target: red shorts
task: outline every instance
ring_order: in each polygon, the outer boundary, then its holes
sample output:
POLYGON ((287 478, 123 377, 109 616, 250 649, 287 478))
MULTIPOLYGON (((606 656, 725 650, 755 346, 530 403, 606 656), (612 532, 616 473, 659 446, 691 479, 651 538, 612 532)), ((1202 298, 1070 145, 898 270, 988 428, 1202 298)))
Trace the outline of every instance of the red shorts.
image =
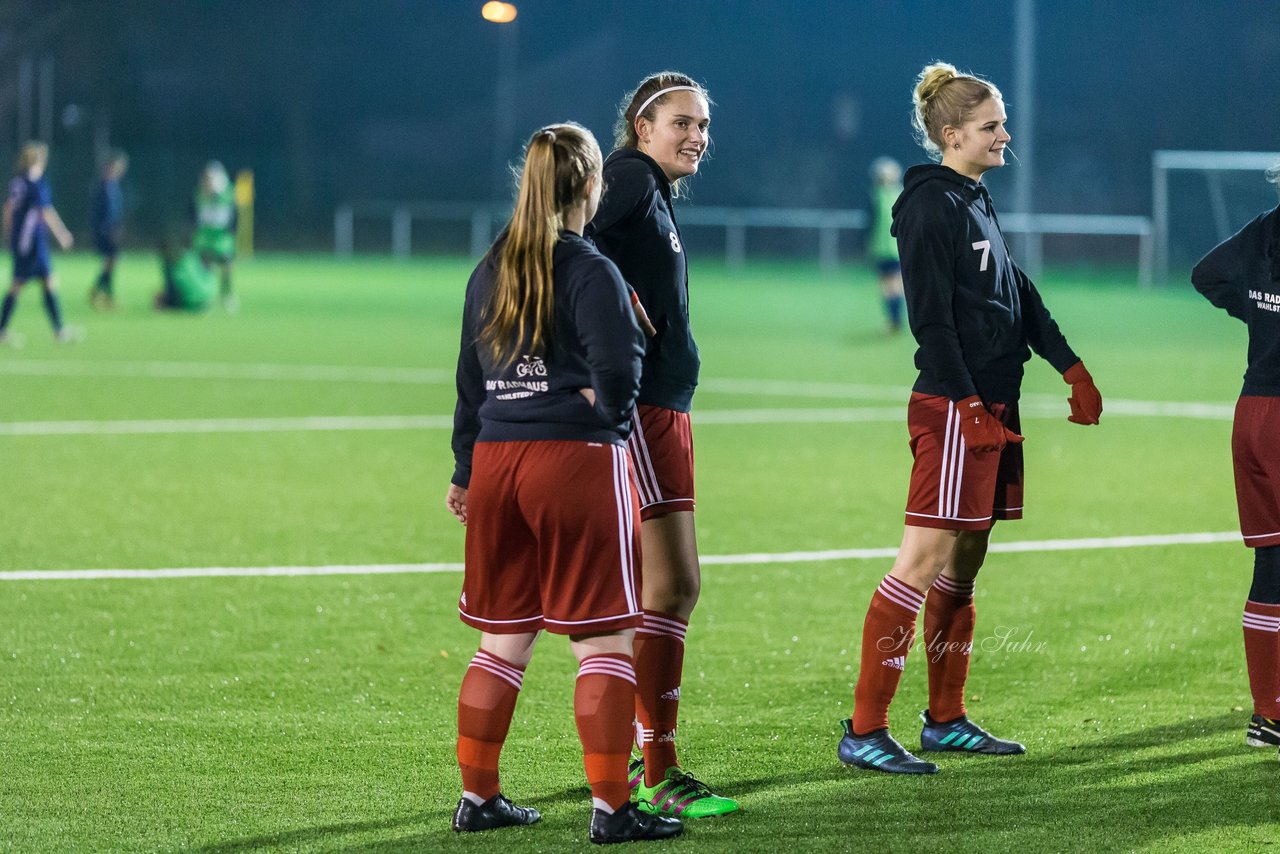
POLYGON ((632 419, 633 431, 627 443, 634 464, 642 521, 680 511, 691 511, 695 509, 694 488, 694 460, 692 434, 689 414, 655 406, 638 405, 632 419))
MULTIPOLYGON (((914 459, 906 510, 906 525, 953 530, 987 530, 996 520, 1022 519, 1023 500, 1023 452, 1020 444, 1009 444, 1000 452, 974 453, 963 445, 955 403, 945 397, 912 393, 908 408, 910 443, 914 459)), ((996 404, 987 406, 993 415, 1015 432, 1021 432, 1017 404, 996 404)))
POLYGON ((501 634, 543 630, 560 634, 594 634, 641 625, 638 504, 626 449, 619 445, 566 441, 476 442, 468 492, 464 584, 458 607, 462 621, 485 632, 501 634))
POLYGON ((1280 444, 1276 442, 1277 430, 1280 425, 1280 397, 1242 396, 1236 404, 1232 441, 1233 460, 1240 527, 1245 544, 1250 547, 1280 546, 1280 444))

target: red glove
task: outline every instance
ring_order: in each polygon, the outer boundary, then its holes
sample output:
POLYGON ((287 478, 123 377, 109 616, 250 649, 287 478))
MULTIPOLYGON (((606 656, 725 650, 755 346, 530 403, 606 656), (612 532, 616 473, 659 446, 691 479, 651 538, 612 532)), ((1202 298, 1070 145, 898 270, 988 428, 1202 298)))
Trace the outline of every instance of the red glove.
POLYGON ((1103 409, 1102 397, 1082 361, 1076 363, 1063 374, 1064 380, 1071 385, 1072 391, 1068 401, 1071 411, 1068 421, 1083 425, 1097 425, 1103 409))
POLYGON ((630 299, 637 323, 643 333, 648 337, 656 337, 657 331, 639 300, 638 293, 633 290, 630 293, 630 299))
POLYGON ((1002 450, 1007 443, 1020 443, 1024 441, 1024 437, 1010 430, 987 410, 979 396, 974 395, 957 402, 956 406, 959 414, 961 434, 968 449, 978 453, 1002 450))

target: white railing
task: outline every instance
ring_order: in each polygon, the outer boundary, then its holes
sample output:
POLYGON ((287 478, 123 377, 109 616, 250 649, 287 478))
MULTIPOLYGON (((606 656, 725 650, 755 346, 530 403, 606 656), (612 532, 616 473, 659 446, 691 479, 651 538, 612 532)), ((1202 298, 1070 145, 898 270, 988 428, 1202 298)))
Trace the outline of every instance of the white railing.
POLYGON ((1153 215, 1155 239, 1156 275, 1159 282, 1165 285, 1169 272, 1169 171, 1196 171, 1204 173, 1209 181, 1211 208, 1218 230, 1218 240, 1226 240, 1234 228, 1228 222, 1220 187, 1213 178, 1217 172, 1232 171, 1254 171, 1261 173, 1273 166, 1280 157, 1276 152, 1156 150, 1152 157, 1153 215))
MULTIPOLYGON (((868 226, 867 212, 855 209, 699 207, 678 205, 676 215, 681 228, 724 228, 726 266, 739 270, 746 262, 748 230, 761 228, 813 230, 818 232, 820 266, 830 271, 839 267, 841 231, 864 231, 868 226)), ((484 253, 495 235, 495 226, 509 217, 509 207, 471 203, 365 201, 339 205, 334 215, 335 253, 344 257, 353 254, 356 217, 389 220, 391 229, 391 250, 394 257, 410 256, 414 221, 470 223, 470 252, 475 258, 484 253)), ((1000 220, 1005 231, 1029 236, 1025 268, 1035 277, 1040 271, 1040 239, 1045 235, 1137 236, 1139 281, 1145 286, 1152 282, 1153 251, 1152 244, 1153 227, 1150 218, 1139 216, 1005 213, 1000 220)))
POLYGON ((334 240, 335 254, 341 257, 350 256, 354 250, 355 218, 389 219, 391 228, 391 254, 399 259, 411 255, 413 222, 417 220, 432 222, 461 222, 470 224, 470 253, 477 258, 486 251, 494 236, 494 223, 500 218, 505 219, 509 214, 509 210, 490 205, 470 203, 361 201, 345 203, 336 208, 334 216, 334 240))
POLYGON ((820 265, 828 271, 839 267, 839 237, 842 230, 862 231, 867 228, 867 215, 865 211, 853 209, 763 208, 699 207, 689 206, 676 208, 676 218, 682 231, 689 226, 725 228, 725 260, 728 267, 738 269, 745 265, 747 228, 775 228, 813 230, 818 232, 820 265))
POLYGON ((1138 244, 1138 281, 1145 288, 1153 284, 1153 226, 1151 218, 1140 216, 1118 215, 1038 214, 1013 213, 1000 214, 1002 231, 1026 235, 1029 239, 1023 248, 1021 264, 1033 279, 1042 273, 1041 238, 1046 235, 1072 235, 1136 237, 1138 244))

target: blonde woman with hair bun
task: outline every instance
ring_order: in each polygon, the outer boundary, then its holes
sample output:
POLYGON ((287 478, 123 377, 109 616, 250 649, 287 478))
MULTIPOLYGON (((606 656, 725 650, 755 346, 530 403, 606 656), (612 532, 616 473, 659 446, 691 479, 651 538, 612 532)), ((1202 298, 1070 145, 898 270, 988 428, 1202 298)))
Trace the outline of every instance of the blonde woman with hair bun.
POLYGON ((1010 139, 1002 95, 991 82, 939 61, 921 70, 913 95, 913 124, 920 144, 936 163, 911 167, 891 214, 902 270, 909 325, 918 345, 914 360, 919 373, 908 404, 907 420, 913 459, 902 544, 893 565, 873 595, 864 622, 853 718, 846 720, 837 755, 847 765, 893 773, 935 774, 939 766, 916 757, 890 735, 888 712, 916 637, 916 619, 923 606, 929 697, 920 738, 921 751, 1020 755, 1024 745, 994 736, 967 718, 964 696, 975 626, 974 583, 985 557, 995 521, 1023 517, 1023 463, 1018 406, 1024 364, 1033 352, 1050 363, 1071 387, 1069 421, 1097 425, 1103 404, 1091 377, 1055 323, 1036 288, 1010 257, 993 203, 982 180, 986 172, 1004 165, 1010 139))

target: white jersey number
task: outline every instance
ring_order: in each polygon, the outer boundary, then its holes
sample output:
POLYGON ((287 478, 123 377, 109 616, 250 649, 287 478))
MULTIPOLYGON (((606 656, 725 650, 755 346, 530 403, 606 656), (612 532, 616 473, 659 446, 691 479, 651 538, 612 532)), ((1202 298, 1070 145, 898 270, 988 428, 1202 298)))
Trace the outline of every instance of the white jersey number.
POLYGON ((990 252, 990 242, 988 239, 972 243, 972 249, 981 251, 980 271, 986 271, 988 267, 990 252))
POLYGON ((681 252, 681 247, 678 236, 674 231, 669 233, 669 238, 673 251, 678 253, 681 252))

